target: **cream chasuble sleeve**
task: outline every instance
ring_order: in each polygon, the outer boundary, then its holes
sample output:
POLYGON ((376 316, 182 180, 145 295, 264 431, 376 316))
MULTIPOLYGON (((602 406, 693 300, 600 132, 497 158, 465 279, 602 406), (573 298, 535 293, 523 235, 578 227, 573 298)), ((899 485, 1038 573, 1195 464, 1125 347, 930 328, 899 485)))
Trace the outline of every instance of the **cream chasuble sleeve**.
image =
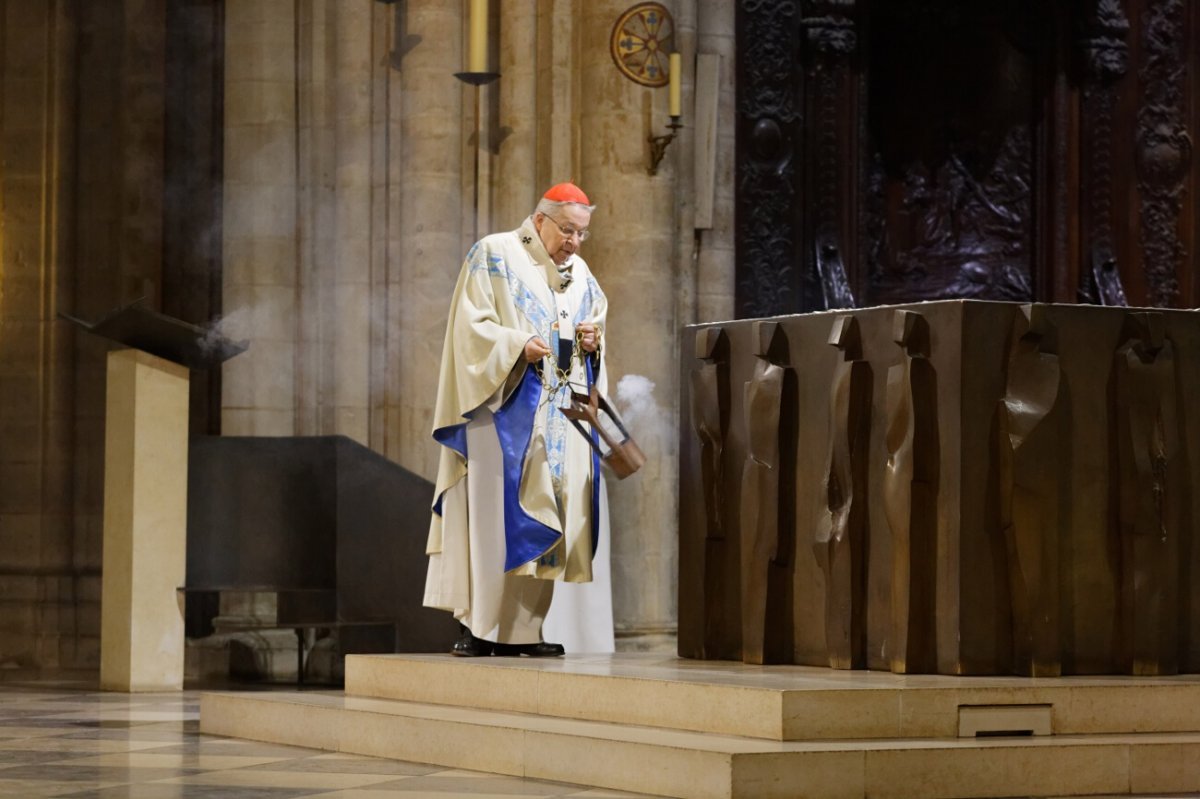
MULTIPOLYGON (((483 404, 503 385, 523 357, 524 345, 537 332, 527 327, 519 327, 519 315, 509 312, 507 321, 501 319, 503 301, 508 299, 506 287, 498 297, 489 266, 490 249, 486 239, 473 247, 462 267, 450 309, 442 355, 434 420, 434 435, 442 444, 446 443, 439 434, 462 425, 462 440, 465 445, 465 427, 470 413, 483 404)), ((440 507, 446 492, 466 475, 466 457, 452 446, 441 446, 434 499, 440 507)), ((432 517, 426 550, 428 555, 442 550, 443 514, 435 512, 432 517)))

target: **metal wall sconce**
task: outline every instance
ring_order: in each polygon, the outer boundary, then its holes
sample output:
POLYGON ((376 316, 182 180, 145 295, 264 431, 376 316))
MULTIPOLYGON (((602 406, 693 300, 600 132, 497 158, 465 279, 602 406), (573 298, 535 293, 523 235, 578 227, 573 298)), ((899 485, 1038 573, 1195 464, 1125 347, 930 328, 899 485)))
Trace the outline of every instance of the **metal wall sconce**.
POLYGON ((651 146, 651 160, 647 171, 649 175, 653 176, 657 174, 657 169, 669 145, 674 139, 678 130, 683 127, 679 120, 680 116, 672 116, 668 128, 672 132, 658 136, 652 136, 648 139, 651 146))
POLYGON ((667 127, 671 132, 658 136, 650 136, 649 141, 651 147, 650 162, 647 170, 649 175, 653 176, 657 174, 658 167, 669 145, 675 138, 678 130, 683 127, 681 121, 681 55, 677 52, 672 52, 669 58, 669 113, 671 121, 667 127))

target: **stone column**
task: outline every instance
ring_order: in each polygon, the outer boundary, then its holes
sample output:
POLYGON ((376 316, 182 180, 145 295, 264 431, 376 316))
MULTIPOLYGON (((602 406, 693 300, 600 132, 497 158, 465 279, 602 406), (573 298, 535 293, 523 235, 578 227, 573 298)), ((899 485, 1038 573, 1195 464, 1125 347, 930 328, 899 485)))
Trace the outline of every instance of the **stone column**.
POLYGON ((492 186, 492 227, 496 230, 515 229, 534 207, 538 194, 538 141, 542 130, 538 122, 538 59, 530 55, 537 52, 538 26, 530 21, 536 19, 538 0, 501 0, 498 38, 500 79, 493 90, 498 96, 495 134, 504 136, 499 144, 492 186))
POLYGON ((297 421, 296 377, 297 339, 302 333, 298 295, 297 165, 298 153, 295 1, 291 0, 230 0, 226 4, 226 58, 224 198, 224 332, 232 338, 251 340, 250 350, 223 366, 222 432, 227 435, 293 435, 303 428, 297 421))
POLYGON ((436 472, 438 452, 430 437, 432 416, 447 311, 461 262, 471 242, 463 206, 469 206, 471 195, 464 196, 464 88, 452 74, 464 70, 462 48, 463 4, 438 0, 411 0, 407 4, 407 29, 420 37, 422 42, 405 55, 399 78, 399 135, 400 139, 399 222, 395 258, 399 266, 398 306, 395 316, 403 348, 398 366, 398 387, 404 392, 395 407, 396 427, 392 446, 386 454, 407 468, 432 479, 436 472))
POLYGON ((75 5, 51 0, 15 0, 0 8, 0 207, 0 440, 0 667, 72 667, 88 664, 89 648, 80 645, 79 631, 85 630, 94 646, 99 628, 77 614, 78 579, 73 554, 73 387, 74 333, 55 314, 69 301, 74 260, 73 244, 74 202, 70 192, 75 168, 75 5))
POLYGON ((736 52, 734 4, 728 0, 698 0, 697 52, 720 55, 718 103, 716 183, 713 211, 713 227, 700 233, 697 240, 698 256, 696 260, 695 278, 697 287, 695 317, 684 323, 695 323, 733 318, 735 314, 734 295, 735 248, 734 235, 735 186, 734 179, 736 112, 735 60, 736 52))
POLYGON ((375 52, 372 26, 373 2, 329 3, 334 30, 327 32, 332 47, 329 107, 332 111, 333 145, 331 257, 322 267, 327 306, 322 314, 322 334, 331 357, 324 387, 332 400, 322 432, 344 434, 363 444, 368 443, 372 311, 371 278, 374 268, 371 244, 373 237, 371 176, 376 166, 372 158, 372 65, 384 55, 375 52))
POLYGON ((647 175, 649 135, 662 133, 668 121, 667 88, 653 89, 632 82, 618 72, 609 52, 609 35, 616 20, 629 4, 612 0, 584 4, 577 18, 580 29, 576 72, 580 77, 578 111, 580 166, 579 182, 599 207, 592 220, 593 237, 583 251, 610 300, 610 315, 604 340, 610 354, 610 393, 622 400, 622 379, 654 381, 653 393, 640 396, 636 406, 623 403, 630 425, 649 459, 639 474, 625 482, 610 481, 614 602, 619 648, 654 648, 672 645, 676 622, 676 547, 678 350, 680 267, 676 203, 681 147, 677 141, 654 177, 647 175))
MULTIPOLYGON (((120 305, 144 296, 153 308, 160 298, 163 221, 165 2, 57 3, 71 6, 77 21, 77 49, 73 57, 74 87, 65 101, 72 110, 77 160, 63 175, 72 181, 74 218, 68 225, 73 264, 67 265, 71 289, 57 301, 59 309, 92 320, 120 305)), ((73 546, 71 566, 76 575, 79 640, 89 666, 99 666, 100 576, 102 557, 104 426, 107 343, 96 337, 74 332, 72 363, 73 546)))
POLYGON ((437 452, 428 442, 445 309, 464 250, 463 92, 453 73, 462 69, 459 45, 462 9, 429 0, 392 7, 366 0, 230 1, 227 8, 226 269, 227 334, 252 340, 250 352, 228 365, 224 374, 225 434, 304 435, 342 433, 379 450, 413 470, 432 476, 437 452), (397 31, 420 41, 395 41, 397 31))
MULTIPOLYGON (((563 3, 552 0, 537 0, 537 40, 534 59, 536 65, 537 141, 537 186, 544 188, 566 180, 573 180, 586 187, 580 171, 580 131, 583 121, 577 113, 583 63, 580 47, 580 31, 585 24, 582 18, 584 4, 580 2, 563 3)), ((607 37, 590 28, 588 29, 599 38, 593 43, 607 48, 607 37)), ((589 3, 586 7, 590 13, 593 7, 589 3)))

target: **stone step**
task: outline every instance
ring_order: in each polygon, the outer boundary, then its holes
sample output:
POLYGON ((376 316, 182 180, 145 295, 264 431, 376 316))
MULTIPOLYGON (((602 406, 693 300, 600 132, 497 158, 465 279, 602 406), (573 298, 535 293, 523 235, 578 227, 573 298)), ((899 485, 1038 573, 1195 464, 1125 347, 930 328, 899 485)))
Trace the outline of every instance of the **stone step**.
POLYGON ((1163 733, 1037 736, 1002 738, 960 738, 823 741, 779 741, 501 711, 357 697, 337 693, 289 692, 206 694, 201 699, 201 732, 518 776, 675 797, 810 797, 814 799, 876 799, 976 797, 1119 795, 1200 791, 1200 733, 1163 733))
POLYGON ((545 659, 515 658, 456 658, 449 655, 359 655, 346 658, 345 685, 347 695, 503 711, 786 741, 806 740, 943 738, 1000 732, 1028 732, 1061 735, 1155 732, 1200 732, 1200 675, 1154 678, 1115 677, 1077 677, 1046 679, 906 675, 791 666, 754 666, 738 663, 687 660, 659 655, 622 654, 545 659))

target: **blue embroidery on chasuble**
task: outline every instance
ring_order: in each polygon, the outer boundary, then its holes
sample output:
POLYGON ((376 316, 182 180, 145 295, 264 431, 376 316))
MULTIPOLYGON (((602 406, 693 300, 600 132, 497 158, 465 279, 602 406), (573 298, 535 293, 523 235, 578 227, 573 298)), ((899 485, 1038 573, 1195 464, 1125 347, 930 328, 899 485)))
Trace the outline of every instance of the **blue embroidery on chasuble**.
POLYGON ((587 320, 592 316, 594 307, 598 299, 605 296, 593 276, 589 275, 587 281, 587 286, 583 301, 580 306, 575 315, 574 321, 575 327, 587 320))
POLYGON ((514 272, 507 267, 502 256, 494 253, 484 253, 477 243, 468 254, 471 274, 486 268, 489 277, 504 279, 507 284, 509 292, 515 306, 533 326, 539 336, 545 341, 550 342, 553 316, 541 301, 519 278, 514 272))
MULTIPOLYGON (((558 407, 556 401, 558 393, 548 405, 548 412, 546 438, 546 452, 556 499, 561 515, 562 503, 563 477, 565 458, 567 424, 567 420, 558 407)), ((562 391, 570 391, 564 386, 562 391)))
MULTIPOLYGON (((548 378, 553 387, 548 396, 545 440, 547 458, 557 505, 561 516, 562 502, 562 478, 565 455, 565 419, 558 408, 559 404, 569 400, 568 386, 555 375, 548 378)), ((560 333, 556 323, 551 330, 550 345, 552 353, 552 362, 557 363, 557 355, 560 351, 560 333)))

